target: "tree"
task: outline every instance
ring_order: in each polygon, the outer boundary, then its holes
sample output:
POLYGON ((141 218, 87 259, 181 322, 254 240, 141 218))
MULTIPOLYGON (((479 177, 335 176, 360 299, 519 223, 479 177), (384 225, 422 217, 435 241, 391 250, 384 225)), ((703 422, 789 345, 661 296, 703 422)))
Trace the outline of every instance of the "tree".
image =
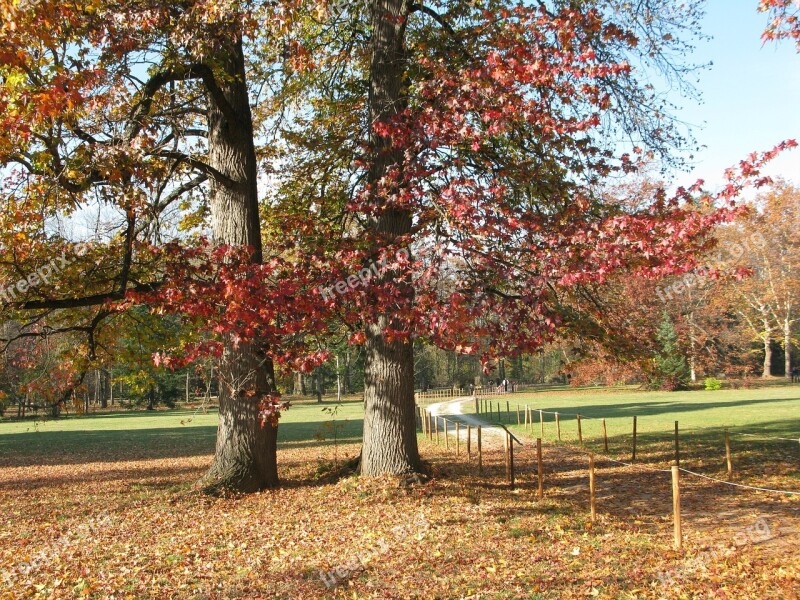
POLYGON ((678 335, 668 313, 664 312, 656 337, 660 347, 655 359, 655 372, 656 378, 654 382, 659 388, 665 391, 674 391, 686 388, 690 377, 690 371, 684 355, 678 344, 678 335))
POLYGON ((792 364, 793 328, 800 318, 795 300, 800 292, 800 218, 800 190, 783 182, 779 182, 768 192, 762 195, 763 208, 757 215, 755 225, 764 238, 769 240, 769 244, 759 249, 757 268, 759 278, 764 280, 766 296, 773 323, 781 333, 784 350, 784 374, 787 379, 791 378, 792 364))
MULTIPOLYGON (((235 260, 250 275, 264 260, 259 209, 256 131, 251 108, 251 86, 260 86, 268 76, 266 69, 281 70, 280 30, 291 16, 291 3, 243 3, 227 0, 171 3, 128 1, 110 4, 87 1, 66 4, 44 0, 3 12, 2 67, 0 161, 4 165, 2 246, 6 252, 14 247, 13 260, 4 264, 3 281, 43 274, 50 258, 64 252, 66 265, 36 284, 23 285, 3 304, 17 314, 26 310, 30 323, 57 313, 63 321, 58 331, 80 331, 86 334, 89 360, 96 360, 96 336, 107 316, 122 308, 132 292, 166 291, 177 284, 193 285, 170 270, 164 261, 180 262, 175 245, 165 252, 158 250, 165 241, 184 239, 183 249, 202 248, 192 255, 195 262, 235 260), (75 256, 75 237, 63 226, 78 213, 93 210, 104 227, 85 253, 75 256), (247 248, 247 252, 215 253, 197 242, 197 234, 210 232, 215 247, 247 248)), ((219 338, 220 419, 215 457, 203 485, 251 491, 278 484, 275 423, 278 413, 273 364, 274 355, 281 354, 279 331, 269 338, 235 334, 232 327, 219 327, 219 338)), ((212 313, 221 321, 220 305, 212 302, 212 313)), ((161 303, 180 312, 187 308, 165 301, 161 303)))
POLYGON ((798 210, 798 189, 780 180, 757 199, 750 211, 737 226, 726 232, 726 242, 733 260, 750 271, 750 276, 729 283, 734 295, 732 306, 748 325, 750 330, 762 343, 764 350, 763 378, 772 375, 772 343, 778 333, 784 348, 784 374, 788 379, 791 375, 791 362, 794 327, 799 318, 795 299, 800 291, 800 241, 797 231, 800 221, 798 210))
POLYGON ((327 266, 328 278, 319 294, 353 331, 352 342, 366 344, 366 416, 361 468, 363 474, 402 473, 419 468, 413 425, 413 343, 418 337, 447 350, 479 356, 485 369, 501 358, 537 351, 557 330, 581 320, 569 298, 579 287, 602 282, 621 269, 652 278, 693 268, 695 255, 709 245, 705 233, 714 224, 734 217, 737 210, 712 206, 731 201, 746 184, 757 179, 759 157, 743 163, 741 172, 731 172, 729 184, 719 195, 704 194, 698 186, 669 198, 662 188, 634 199, 604 197, 600 184, 610 176, 633 172, 648 151, 668 158, 682 139, 658 101, 629 65, 640 59, 683 72, 669 57, 686 49, 683 38, 697 23, 696 7, 663 1, 619 5, 611 2, 550 2, 532 6, 507 1, 442 3, 440 12, 428 5, 393 0, 372 2, 367 23, 354 14, 341 19, 338 30, 324 27, 307 35, 332 53, 314 54, 322 73, 304 81, 314 110, 288 128, 285 183, 277 195, 294 219, 298 211, 313 213, 318 234, 297 244, 327 266), (646 149, 632 143, 629 153, 616 154, 613 145, 625 134, 645 142, 646 149))

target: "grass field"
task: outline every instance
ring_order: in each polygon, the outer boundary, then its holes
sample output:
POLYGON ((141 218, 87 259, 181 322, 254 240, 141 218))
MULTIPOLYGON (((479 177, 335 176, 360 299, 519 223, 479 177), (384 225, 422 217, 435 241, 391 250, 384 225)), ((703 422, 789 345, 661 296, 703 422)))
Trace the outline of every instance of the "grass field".
POLYGON ((604 452, 601 420, 605 418, 610 456, 630 460, 633 448, 633 416, 637 416, 637 459, 666 468, 674 459, 674 425, 679 423, 679 456, 688 466, 706 469, 711 474, 719 475, 725 467, 724 431, 728 428, 737 470, 743 475, 757 477, 764 473, 778 473, 796 488, 800 482, 800 385, 737 390, 670 392, 647 392, 627 390, 563 390, 492 397, 482 404, 493 412, 482 415, 487 420, 498 422, 497 406, 501 407, 498 419, 518 435, 541 436, 538 409, 544 410, 544 442, 550 443, 558 441, 558 429, 553 412, 559 414, 562 443, 579 445, 577 415, 581 414, 581 432, 585 449, 604 452), (517 406, 523 423, 526 405, 531 409, 533 422, 531 427, 517 425, 517 406), (506 401, 511 409, 506 413, 506 401))
MULTIPOLYGON (((507 398, 513 410, 519 405, 561 414, 562 423, 575 420, 575 414, 594 419, 606 418, 609 436, 629 434, 631 430, 632 417, 636 414, 638 431, 643 434, 673 431, 675 419, 683 430, 710 428, 718 429, 728 427, 736 430, 775 436, 800 438, 800 385, 741 390, 698 391, 678 392, 606 391, 597 389, 552 391, 540 393, 527 393, 491 398, 495 403, 500 402, 504 412, 507 398)), ((586 420, 584 430, 591 436, 601 434, 599 422, 586 420)), ((548 414, 544 419, 554 426, 554 415, 548 414)), ((566 424, 565 427, 574 438, 574 426, 566 424)), ((503 422, 516 421, 515 413, 512 419, 504 415, 503 422)))
MULTIPOLYGON (((82 455, 93 453, 104 460, 142 459, 151 456, 194 456, 213 452, 217 426, 217 411, 162 410, 153 412, 141 411, 114 411, 85 416, 67 416, 59 419, 10 421, 0 422, 0 461, 6 462, 10 459, 47 462, 66 461, 77 451, 82 455)), ((342 442, 354 442, 360 440, 363 426, 363 403, 359 401, 347 401, 338 406, 334 403, 308 403, 296 404, 283 414, 279 431, 279 444, 299 447, 332 444, 335 438, 342 442)))
MULTIPOLYGON (((517 488, 505 485, 502 453, 497 445, 485 444, 482 474, 472 458, 419 436, 420 450, 432 478, 405 488, 393 478, 368 480, 346 473, 332 477, 331 463, 357 455, 363 423, 361 402, 346 402, 338 409, 336 446, 328 409, 336 405, 297 404, 282 418, 278 459, 283 483, 281 489, 246 496, 212 498, 193 492, 192 485, 208 466, 213 450, 217 414, 183 411, 121 412, 36 422, 0 422, 0 598, 193 599, 263 598, 433 598, 557 600, 568 599, 798 599, 800 564, 796 551, 800 533, 800 496, 786 497, 728 489, 704 480, 684 480, 684 550, 672 550, 670 474, 628 469, 601 461, 598 470, 598 520, 588 521, 586 459, 566 438, 574 433, 574 421, 564 421, 564 444, 545 444, 545 498, 537 498, 530 433, 514 425, 526 445, 519 449, 517 488)), ((613 454, 626 454, 626 425, 633 414, 640 415, 644 436, 671 429, 675 418, 693 427, 743 424, 775 434, 798 431, 797 387, 735 392, 671 394, 609 393, 570 390, 510 397, 510 402, 609 418, 613 454)), ((798 453, 786 446, 783 461, 774 460, 771 441, 757 446, 735 446, 738 480, 797 487, 798 453)), ((687 437, 687 460, 713 475, 719 470, 718 447, 706 459, 698 455, 687 437)), ((669 460, 669 443, 656 440, 643 450, 643 461, 669 460)))

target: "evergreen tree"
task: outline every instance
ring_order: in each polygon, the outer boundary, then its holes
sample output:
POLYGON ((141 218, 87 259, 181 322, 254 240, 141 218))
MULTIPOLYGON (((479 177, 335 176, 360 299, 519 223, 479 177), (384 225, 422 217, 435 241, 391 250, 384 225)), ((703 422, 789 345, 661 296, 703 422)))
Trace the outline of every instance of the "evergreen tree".
POLYGON ((653 386, 665 391, 674 391, 687 388, 690 377, 690 371, 686 360, 679 347, 678 340, 678 334, 669 315, 665 310, 656 338, 660 349, 655 358, 655 376, 653 382, 653 386))

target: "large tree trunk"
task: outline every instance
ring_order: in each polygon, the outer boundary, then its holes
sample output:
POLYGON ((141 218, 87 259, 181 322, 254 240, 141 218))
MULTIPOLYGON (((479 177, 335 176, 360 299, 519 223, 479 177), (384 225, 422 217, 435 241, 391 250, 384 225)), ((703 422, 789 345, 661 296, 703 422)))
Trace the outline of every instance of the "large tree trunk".
MULTIPOLYGON (((366 327, 365 362, 365 402, 364 435, 360 470, 363 475, 401 474, 419 471, 420 463, 417 445, 413 387, 414 377, 414 356, 412 340, 387 340, 382 332, 389 326, 402 327, 393 321, 391 314, 380 314, 366 327)), ((405 28, 410 6, 409 0, 372 0, 372 53, 370 69, 369 110, 371 124, 384 121, 405 108, 405 99, 402 92, 406 61, 404 44, 405 28)), ((410 233, 413 216, 406 210, 393 208, 376 195, 375 202, 387 208, 370 225, 373 234, 384 244, 391 244, 397 237, 410 233)), ((368 180, 373 186, 386 176, 390 167, 402 163, 402 151, 392 147, 390 138, 377 135, 373 129, 370 133, 371 161, 368 180)), ((405 284, 405 301, 413 302, 413 291, 410 284, 405 284)), ((390 271, 380 276, 385 280, 396 276, 390 271)))
MULTIPOLYGON (((234 31, 230 41, 221 42, 214 62, 217 73, 216 80, 224 101, 217 94, 209 93, 208 126, 208 163, 228 180, 218 177, 212 178, 210 203, 214 242, 220 245, 251 246, 254 250, 251 260, 255 263, 262 261, 262 251, 257 189, 257 169, 253 126, 245 77, 244 56, 240 37, 234 31)), ((268 424, 262 427, 259 417, 259 400, 274 390, 274 373, 271 361, 257 342, 236 344, 227 341, 218 371, 219 391, 219 421, 215 454, 212 465, 200 482, 207 490, 226 489, 243 492, 251 492, 277 485, 277 428, 268 424)))
POLYGON ((277 464, 277 428, 268 423, 263 427, 260 422, 258 401, 248 393, 252 389, 269 390, 274 379, 271 361, 260 356, 253 344, 239 344, 237 348, 227 343, 219 368, 219 421, 214 461, 200 483, 208 490, 225 489, 241 492, 252 492, 277 485, 278 481, 277 464))
POLYGON ((414 411, 413 374, 413 347, 412 343, 387 342, 381 332, 387 321, 382 317, 377 324, 367 327, 367 336, 365 364, 365 403, 364 436, 361 460, 361 472, 366 475, 401 474, 418 471, 420 467, 414 411))

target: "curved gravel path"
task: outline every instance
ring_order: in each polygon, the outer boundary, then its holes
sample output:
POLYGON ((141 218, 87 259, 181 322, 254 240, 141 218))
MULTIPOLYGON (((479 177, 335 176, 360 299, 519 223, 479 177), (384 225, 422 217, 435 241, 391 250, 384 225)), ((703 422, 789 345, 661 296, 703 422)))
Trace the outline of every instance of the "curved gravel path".
MULTIPOLYGON (((464 414, 463 410, 465 403, 470 403, 474 401, 472 397, 462 397, 447 401, 433 404, 426 407, 427 411, 435 417, 447 418, 448 420, 453 422, 457 421, 465 425, 471 425, 474 427, 481 427, 483 442, 497 443, 499 445, 504 445, 505 432, 502 428, 491 424, 478 416, 473 414, 464 414)), ((467 433, 466 429, 462 429, 460 433, 460 437, 465 437, 467 433)))

